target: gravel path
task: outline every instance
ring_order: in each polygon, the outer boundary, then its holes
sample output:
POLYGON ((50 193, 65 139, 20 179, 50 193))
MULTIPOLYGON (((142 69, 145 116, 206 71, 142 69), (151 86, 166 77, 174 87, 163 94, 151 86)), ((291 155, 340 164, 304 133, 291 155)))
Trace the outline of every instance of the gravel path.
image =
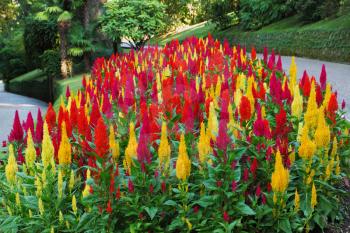
POLYGON ((19 95, 10 93, 4 91, 4 85, 0 80, 0 142, 7 139, 12 127, 15 111, 18 110, 21 122, 25 121, 28 113, 31 112, 34 120, 36 120, 38 108, 40 108, 43 114, 45 112, 47 107, 46 103, 35 99, 19 95))
MULTIPOLYGON (((303 58, 296 58, 296 62, 298 69, 298 78, 302 77, 304 70, 306 70, 310 76, 313 75, 318 79, 323 64, 325 64, 327 72, 327 79, 338 93, 339 107, 344 98, 346 102, 347 119, 350 119, 350 65, 322 61, 303 58)), ((11 129, 15 112, 18 109, 21 121, 25 120, 28 113, 32 112, 35 121, 38 108, 41 108, 43 114, 45 112, 47 107, 46 103, 35 99, 14 94, 5 92, 4 89, 4 85, 0 80, 0 142, 7 139, 7 137, 11 129)), ((288 72, 291 61, 291 57, 287 56, 282 56, 283 68, 288 72)))

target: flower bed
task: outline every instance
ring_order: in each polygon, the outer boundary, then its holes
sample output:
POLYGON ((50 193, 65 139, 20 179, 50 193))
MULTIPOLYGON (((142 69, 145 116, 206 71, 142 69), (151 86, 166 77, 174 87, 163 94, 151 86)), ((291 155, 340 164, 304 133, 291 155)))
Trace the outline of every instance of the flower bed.
POLYGON ((189 231, 222 232, 297 232, 324 229, 329 221, 336 221, 341 218, 339 198, 345 192, 338 188, 343 176, 342 169, 348 160, 349 129, 338 104, 336 93, 327 82, 326 69, 322 69, 319 82, 305 72, 301 80, 297 82, 295 62, 291 65, 289 78, 283 71, 281 58, 265 50, 263 59, 257 59, 255 50, 248 56, 245 48, 233 47, 214 40, 210 36, 206 39, 189 38, 182 43, 174 40, 163 48, 148 48, 122 55, 114 55, 108 59, 100 58, 95 61, 91 76, 83 79, 83 88, 76 93, 68 91, 57 114, 50 105, 43 119, 40 112, 35 125, 31 114, 22 125, 17 113, 8 144, 8 152, 2 155, 3 162, 0 168, 0 231, 38 232, 43 230, 54 232, 185 232, 189 231))

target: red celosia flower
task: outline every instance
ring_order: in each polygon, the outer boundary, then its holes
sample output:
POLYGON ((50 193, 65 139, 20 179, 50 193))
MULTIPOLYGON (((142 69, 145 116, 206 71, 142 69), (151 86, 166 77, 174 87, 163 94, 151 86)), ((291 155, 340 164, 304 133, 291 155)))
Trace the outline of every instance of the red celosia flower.
POLYGON ((345 100, 343 99, 342 103, 341 108, 344 110, 346 106, 345 100))
POLYGON ((335 93, 332 93, 332 94, 329 101, 328 107, 328 111, 332 113, 336 112, 338 109, 338 105, 337 98, 335 93))
POLYGON ((77 126, 78 122, 78 109, 76 103, 77 102, 73 99, 72 103, 71 101, 70 114, 70 121, 73 128, 75 128, 77 126))
POLYGON ((134 191, 134 185, 132 181, 131 180, 130 178, 128 181, 128 189, 129 193, 133 193, 134 191))
POLYGON ((109 200, 107 204, 106 211, 108 213, 112 213, 111 201, 109 200))
POLYGON ((98 120, 101 116, 98 104, 96 100, 96 98, 93 102, 92 107, 90 118, 90 125, 94 127, 95 126, 96 126, 98 120))
POLYGON ((149 191, 152 195, 154 191, 154 187, 151 183, 149 187, 149 191))
POLYGON ((306 71, 304 71, 303 76, 299 84, 300 88, 301 89, 304 96, 309 97, 311 88, 311 82, 309 77, 306 71))
POLYGON ((23 124, 23 128, 26 133, 29 129, 32 133, 33 135, 34 133, 34 122, 31 112, 29 112, 27 116, 26 122, 24 123, 23 124))
POLYGON ((2 140, 2 147, 6 147, 7 145, 7 143, 5 139, 3 142, 2 140))
POLYGON ((94 141, 96 148, 96 152, 98 156, 102 158, 108 153, 109 149, 109 141, 108 137, 107 128, 102 117, 101 117, 98 119, 97 126, 95 129, 95 136, 94 141))
POLYGON ((248 168, 245 168, 244 170, 243 177, 243 181, 246 181, 244 182, 248 181, 249 177, 249 172, 248 168))
POLYGON ((254 47, 252 47, 251 54, 251 59, 254 60, 256 59, 256 51, 254 47))
POLYGON ((164 194, 166 191, 166 185, 165 181, 162 181, 161 185, 161 189, 164 194))
POLYGON ((323 91, 326 89, 327 77, 326 69, 324 63, 322 66, 322 70, 320 75, 320 79, 321 89, 323 91))
POLYGON ((237 184, 235 180, 233 180, 231 184, 232 193, 233 192, 235 192, 237 188, 237 184))
POLYGON ((239 111, 241 119, 241 123, 242 122, 249 120, 251 117, 251 107, 249 99, 245 96, 244 95, 241 99, 240 105, 239 107, 239 111))
POLYGON ((230 218, 227 212, 225 211, 224 210, 223 217, 224 221, 229 222, 230 220, 230 218))
POLYGON ((119 200, 121 196, 120 188, 118 184, 118 187, 116 193, 116 199, 118 199, 119 200))
POLYGON ((254 177, 256 176, 256 171, 258 167, 258 162, 256 158, 255 157, 251 165, 250 170, 254 177))
POLYGON ((68 99, 71 95, 71 94, 69 86, 67 86, 66 91, 66 98, 68 99))
POLYGON ((258 197, 261 195, 261 188, 259 184, 256 189, 255 195, 258 197))
POLYGON ((49 104, 46 115, 45 119, 48 125, 48 127, 50 132, 55 125, 56 123, 56 113, 54 109, 53 108, 51 103, 49 103, 49 104))
POLYGON ((23 130, 20 121, 19 115, 17 110, 16 109, 13 125, 9 138, 8 138, 10 142, 15 141, 19 141, 23 140, 23 130))
POLYGON ((198 205, 194 205, 193 207, 193 211, 194 213, 198 213, 199 209, 199 206, 198 205))
POLYGON ((229 145, 230 141, 231 141, 229 136, 227 132, 227 120, 220 120, 218 133, 217 140, 217 145, 218 149, 219 149, 225 153, 228 145, 229 145))
POLYGON ((40 108, 39 107, 37 114, 37 122, 35 132, 35 142, 38 143, 42 141, 43 137, 43 124, 44 124, 40 108))
POLYGON ((110 194, 114 193, 115 185, 115 180, 114 175, 111 175, 110 179, 110 183, 109 192, 110 194))

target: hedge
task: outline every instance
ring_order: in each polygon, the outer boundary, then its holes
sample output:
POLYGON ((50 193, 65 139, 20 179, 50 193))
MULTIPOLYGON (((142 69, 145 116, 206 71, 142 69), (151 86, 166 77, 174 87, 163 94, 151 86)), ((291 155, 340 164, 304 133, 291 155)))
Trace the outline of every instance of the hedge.
MULTIPOLYGON (((350 63, 350 29, 344 30, 329 31, 319 30, 292 31, 276 32, 247 32, 233 33, 232 37, 227 38, 231 44, 240 44, 247 47, 254 45, 258 51, 262 51, 264 47, 274 48, 279 53, 286 55, 293 55, 302 57, 306 57, 332 61, 335 62, 341 62, 350 63)), ((218 39, 223 39, 218 33, 218 39)))

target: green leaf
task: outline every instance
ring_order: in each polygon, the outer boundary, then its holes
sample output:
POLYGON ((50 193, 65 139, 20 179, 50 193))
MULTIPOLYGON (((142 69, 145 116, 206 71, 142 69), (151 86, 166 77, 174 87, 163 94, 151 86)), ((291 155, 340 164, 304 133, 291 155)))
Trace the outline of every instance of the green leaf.
POLYGON ((148 208, 150 207, 146 207, 145 210, 148 214, 152 221, 155 216, 158 210, 158 208, 154 207, 148 208))
POLYGON ((166 200, 168 201, 164 202, 164 205, 172 206, 176 206, 177 204, 175 201, 171 200, 166 200))
POLYGON ((279 228, 285 232, 286 233, 292 233, 291 227, 289 219, 285 218, 283 220, 282 218, 279 222, 279 228))
POLYGON ((244 215, 254 215, 256 214, 254 210, 252 209, 247 205, 243 202, 239 202, 236 206, 237 210, 243 214, 244 215))

